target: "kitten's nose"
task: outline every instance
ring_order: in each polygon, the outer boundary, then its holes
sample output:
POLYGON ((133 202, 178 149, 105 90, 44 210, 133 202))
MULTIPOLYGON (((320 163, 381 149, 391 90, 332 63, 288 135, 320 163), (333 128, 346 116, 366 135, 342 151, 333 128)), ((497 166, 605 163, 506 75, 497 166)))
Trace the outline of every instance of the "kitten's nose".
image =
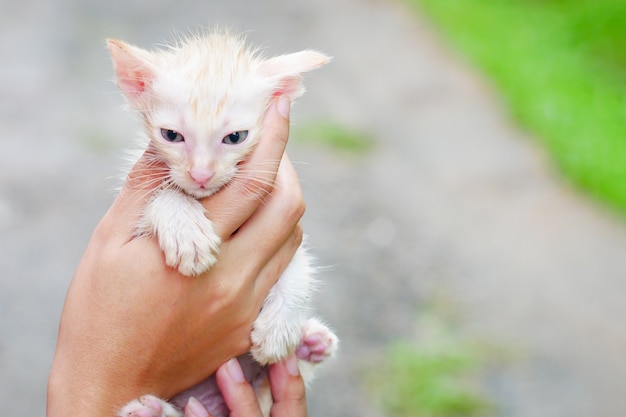
POLYGON ((202 186, 206 185, 210 181, 214 174, 212 170, 204 168, 200 169, 195 169, 195 168, 188 171, 191 178, 198 184, 202 186))

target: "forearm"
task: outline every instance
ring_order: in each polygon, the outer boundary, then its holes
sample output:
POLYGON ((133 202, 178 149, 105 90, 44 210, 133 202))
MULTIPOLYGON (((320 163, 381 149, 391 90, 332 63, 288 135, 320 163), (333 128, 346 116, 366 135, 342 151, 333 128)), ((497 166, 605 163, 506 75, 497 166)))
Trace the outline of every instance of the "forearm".
MULTIPOLYGON (((47 403, 47 417, 71 417, 75 416, 108 417, 114 416, 122 405, 136 394, 133 381, 135 379, 114 374, 116 371, 125 367, 120 363, 120 356, 115 354, 113 346, 104 340, 98 340, 94 329, 102 328, 96 317, 89 314, 97 308, 90 308, 80 314, 65 314, 76 309, 78 303, 71 297, 67 298, 60 326, 56 350, 52 364, 48 382, 47 403)), ((78 300, 85 300, 90 297, 82 297, 78 300)))
POLYGON ((71 417, 75 416, 108 417, 115 416, 120 407, 129 399, 127 392, 119 391, 128 389, 120 384, 109 384, 98 379, 97 375, 89 375, 89 372, 76 372, 68 362, 56 357, 48 380, 47 403, 46 417, 71 417))

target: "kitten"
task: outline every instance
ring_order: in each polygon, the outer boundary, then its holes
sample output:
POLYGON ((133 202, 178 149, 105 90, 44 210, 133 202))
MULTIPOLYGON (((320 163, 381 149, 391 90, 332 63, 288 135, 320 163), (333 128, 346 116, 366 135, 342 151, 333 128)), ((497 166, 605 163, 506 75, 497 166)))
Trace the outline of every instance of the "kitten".
MULTIPOLYGON (((185 275, 199 275, 215 264, 220 241, 204 208, 197 199, 212 195, 237 175, 238 165, 252 150, 260 135, 260 123, 272 97, 284 94, 292 101, 304 92, 301 80, 303 74, 325 64, 329 59, 319 52, 306 51, 264 59, 247 47, 241 38, 227 33, 215 32, 189 38, 168 49, 150 52, 110 38, 107 42, 112 57, 118 85, 134 109, 140 113, 145 129, 147 144, 158 160, 167 164, 163 184, 154 194, 147 206, 137 227, 137 235, 156 235, 167 264, 185 275)), ((251 336, 253 361, 246 357, 239 358, 247 377, 252 383, 263 406, 265 415, 269 415, 271 400, 264 366, 278 361, 295 351, 299 357, 303 378, 310 380, 310 364, 318 363, 333 355, 339 340, 328 328, 316 319, 307 317, 313 284, 312 269, 308 255, 300 248, 287 269, 271 290, 254 325, 251 336)), ((199 399, 215 417, 228 416, 213 377, 173 399, 179 408, 184 405, 191 394, 199 399)), ((182 416, 177 408, 153 396, 147 395, 126 405, 119 414, 123 417, 182 416)))

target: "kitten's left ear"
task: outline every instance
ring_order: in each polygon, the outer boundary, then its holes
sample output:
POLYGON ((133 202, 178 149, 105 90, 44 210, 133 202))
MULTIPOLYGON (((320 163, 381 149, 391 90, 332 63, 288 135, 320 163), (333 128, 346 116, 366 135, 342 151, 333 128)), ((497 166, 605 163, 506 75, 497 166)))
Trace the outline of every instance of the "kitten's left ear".
POLYGON ((267 60, 261 63, 258 70, 261 75, 276 81, 275 94, 280 95, 285 95, 292 101, 303 94, 305 90, 302 84, 302 75, 307 72, 311 71, 324 65, 330 61, 330 57, 315 51, 306 50, 296 53, 278 56, 267 60))

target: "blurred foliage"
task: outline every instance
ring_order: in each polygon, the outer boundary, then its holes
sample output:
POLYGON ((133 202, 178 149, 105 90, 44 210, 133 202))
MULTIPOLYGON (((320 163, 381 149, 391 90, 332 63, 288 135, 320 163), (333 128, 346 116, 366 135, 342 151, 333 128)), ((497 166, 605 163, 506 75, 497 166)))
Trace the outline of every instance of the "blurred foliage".
POLYGON ((307 143, 320 144, 345 153, 356 154, 361 154, 370 150, 374 143, 372 137, 365 133, 336 122, 325 120, 320 120, 301 125, 294 126, 293 135, 296 141, 307 143))
POLYGON ((402 417, 428 417, 483 416, 491 414, 492 407, 477 387, 478 374, 484 364, 482 358, 483 348, 464 339, 436 315, 425 313, 420 316, 418 322, 419 335, 416 341, 398 342, 390 347, 386 363, 372 377, 370 382, 383 407, 391 416, 402 417))
POLYGON ((626 0, 406 0, 414 4, 440 27, 445 36, 493 80, 517 121, 542 141, 566 176, 579 186, 626 214, 626 0))

